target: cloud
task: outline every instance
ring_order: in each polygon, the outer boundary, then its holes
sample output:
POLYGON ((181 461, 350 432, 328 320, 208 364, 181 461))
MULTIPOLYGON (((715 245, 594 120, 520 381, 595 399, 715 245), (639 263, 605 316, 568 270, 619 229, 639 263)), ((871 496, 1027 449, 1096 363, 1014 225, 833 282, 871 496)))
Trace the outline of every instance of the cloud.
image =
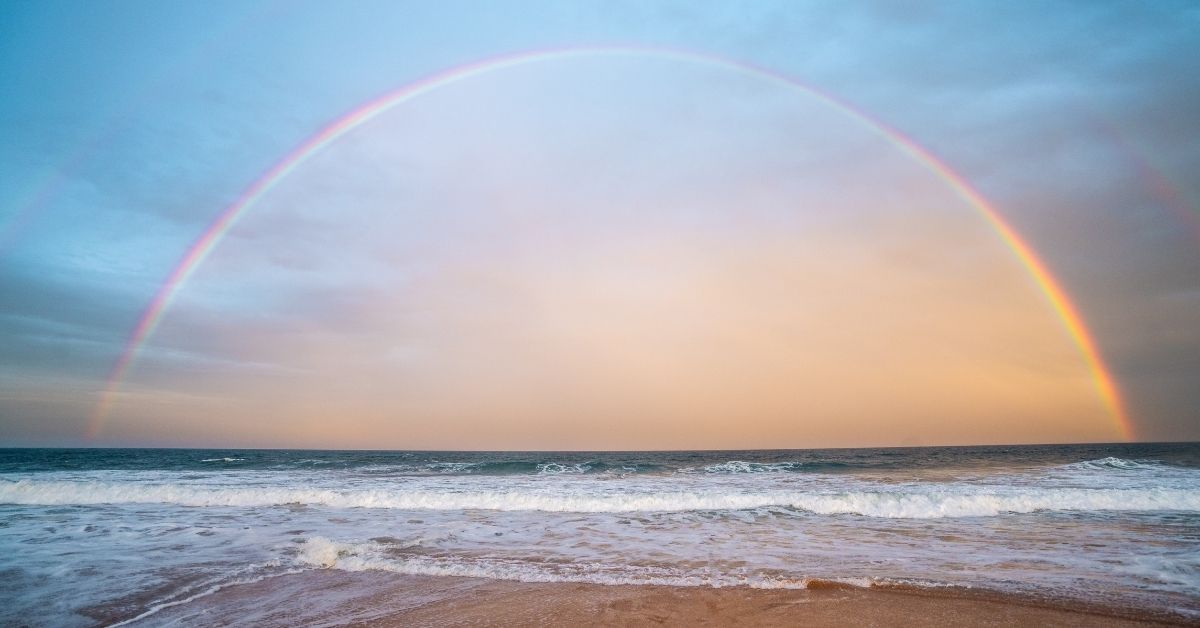
MULTIPOLYGON (((0 87, 17 96, 0 103, 0 119, 8 132, 0 158, 16 175, 1 185, 6 198, 25 198, 32 182, 87 138, 102 138, 101 148, 68 171, 62 187, 0 257, 0 368, 23 376, 29 399, 0 398, 4 416, 77 416, 86 396, 38 406, 57 381, 98 384, 154 289, 214 215, 282 154, 327 121, 382 92, 454 64, 507 51, 573 43, 638 42, 700 49, 762 64, 838 94, 928 146, 985 193, 1048 263, 1078 304, 1123 385, 1144 436, 1195 439, 1200 369, 1188 356, 1200 354, 1200 254, 1190 228, 1145 178, 1150 167, 1192 205, 1200 198, 1197 102, 1200 97, 1200 12, 1191 3, 939 4, 858 3, 702 5, 680 2, 542 6, 532 1, 525 10, 328 12, 318 5, 296 5, 271 16, 271 33, 204 41, 240 15, 206 9, 201 16, 154 15, 154 27, 112 37, 130 7, 98 7, 85 18, 44 7, 22 8, 6 24, 15 53, 0 61, 0 87)), ((300 371, 334 359, 364 377, 330 380, 322 411, 335 412, 332 401, 394 386, 360 364, 359 356, 400 363, 420 358, 409 330, 428 314, 429 301, 407 301, 419 282, 442 272, 486 293, 492 280, 464 278, 446 268, 469 268, 460 251, 507 265, 514 290, 571 294, 519 276, 563 260, 531 262, 517 254, 553 245, 587 250, 591 239, 615 237, 638 215, 649 232, 775 234, 834 228, 818 209, 890 202, 897 224, 864 220, 888 213, 873 209, 835 238, 887 253, 890 266, 938 275, 947 259, 972 261, 970 251, 887 239, 909 217, 946 239, 959 232, 903 203, 922 194, 919 168, 872 180, 860 174, 888 167, 889 154, 812 107, 728 76, 678 69, 657 76, 646 61, 616 68, 626 90, 614 95, 599 90, 615 69, 596 63, 486 76, 425 99, 338 146, 264 201, 199 270, 150 343, 128 386, 153 402, 138 411, 149 426, 169 406, 183 425, 203 415, 186 398, 209 410, 284 396, 300 371), (575 73, 581 98, 564 108, 553 90, 575 73), (658 123, 609 132, 629 112, 657 118, 658 123), (220 375, 226 368, 262 385, 262 394, 220 375), (660 98, 656 82, 682 90, 676 100, 660 98), (562 148, 590 146, 589 160, 562 148)), ((321 418, 314 413, 305 433, 318 434, 321 418)), ((1027 368, 1040 358, 1011 356, 1027 368)), ((254 17, 234 32, 254 32, 254 17)))

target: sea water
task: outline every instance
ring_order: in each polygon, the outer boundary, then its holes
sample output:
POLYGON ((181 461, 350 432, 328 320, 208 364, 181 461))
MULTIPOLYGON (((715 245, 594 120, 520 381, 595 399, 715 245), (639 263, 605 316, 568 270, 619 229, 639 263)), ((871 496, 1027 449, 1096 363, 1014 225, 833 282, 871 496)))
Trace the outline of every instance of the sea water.
POLYGON ((546 582, 803 588, 815 580, 870 586, 954 587, 1200 618, 1200 444, 1126 444, 1098 445, 751 451, 592 453, 121 449, 0 449, 0 622, 82 626, 128 620, 150 624, 161 609, 204 604, 205 597, 224 588, 298 572, 323 569, 546 582))

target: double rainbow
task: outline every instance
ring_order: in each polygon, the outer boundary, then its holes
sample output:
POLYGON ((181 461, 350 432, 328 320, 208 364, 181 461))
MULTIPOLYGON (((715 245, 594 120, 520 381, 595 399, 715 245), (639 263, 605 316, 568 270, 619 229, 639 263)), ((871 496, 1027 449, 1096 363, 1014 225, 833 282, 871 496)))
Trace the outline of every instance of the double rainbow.
POLYGON ((88 439, 98 436, 102 429, 126 372, 189 277, 250 208, 303 163, 353 129, 394 108, 437 89, 487 73, 517 66, 564 58, 602 55, 617 56, 651 56, 732 69, 805 93, 832 106, 859 121, 935 174, 980 214, 1025 267, 1057 315, 1089 369, 1097 392, 1123 439, 1132 439, 1132 429, 1117 389, 1079 313, 1045 265, 987 201, 966 180, 914 140, 834 96, 764 67, 700 52, 658 47, 632 46, 550 48, 493 57, 445 70, 390 91, 344 114, 295 147, 249 185, 236 200, 226 207, 184 254, 144 310, 111 372, 86 429, 88 439))

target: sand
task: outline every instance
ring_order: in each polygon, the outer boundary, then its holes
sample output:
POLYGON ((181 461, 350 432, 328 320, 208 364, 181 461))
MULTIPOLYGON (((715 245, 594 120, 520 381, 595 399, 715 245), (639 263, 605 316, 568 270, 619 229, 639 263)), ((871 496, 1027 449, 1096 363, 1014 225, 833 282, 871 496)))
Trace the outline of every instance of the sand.
MULTIPOLYGON (((242 624, 292 626, 302 625, 421 626, 591 626, 910 626, 1062 626, 1066 627, 1186 625, 1185 620, 1163 616, 1150 609, 1108 609, 1054 605, 1026 599, 959 593, 831 587, 808 590, 642 586, 616 586, 564 583, 526 583, 468 578, 409 576, 377 572, 353 573, 325 570, 281 576, 258 582, 228 587, 208 596, 164 609, 145 619, 146 626, 177 622, 185 625, 242 624)), ((119 617, 93 617, 107 623, 119 617)))

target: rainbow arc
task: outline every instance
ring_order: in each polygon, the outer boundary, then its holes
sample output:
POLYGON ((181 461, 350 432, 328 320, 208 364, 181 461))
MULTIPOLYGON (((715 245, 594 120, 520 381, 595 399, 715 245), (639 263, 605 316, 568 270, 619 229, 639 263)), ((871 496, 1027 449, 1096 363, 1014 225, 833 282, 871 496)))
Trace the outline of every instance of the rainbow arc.
POLYGON ((936 175, 978 212, 1025 268, 1057 316, 1088 367, 1098 395, 1123 439, 1132 439, 1132 427, 1124 409, 1117 386, 1079 312, 1061 286, 1035 252, 969 182, 916 141, 839 98, 793 78, 758 65, 694 51, 657 47, 633 46, 549 48, 493 57, 444 70, 386 93, 346 113, 297 145, 255 180, 220 213, 180 259, 144 309, 121 354, 113 366, 87 428, 88 439, 100 435, 126 373, 162 319, 171 302, 191 276, 222 239, 255 204, 305 162, 349 132, 388 111, 438 89, 477 76, 517 66, 567 58, 604 55, 615 56, 650 56, 727 68, 806 93, 854 118, 936 175))

